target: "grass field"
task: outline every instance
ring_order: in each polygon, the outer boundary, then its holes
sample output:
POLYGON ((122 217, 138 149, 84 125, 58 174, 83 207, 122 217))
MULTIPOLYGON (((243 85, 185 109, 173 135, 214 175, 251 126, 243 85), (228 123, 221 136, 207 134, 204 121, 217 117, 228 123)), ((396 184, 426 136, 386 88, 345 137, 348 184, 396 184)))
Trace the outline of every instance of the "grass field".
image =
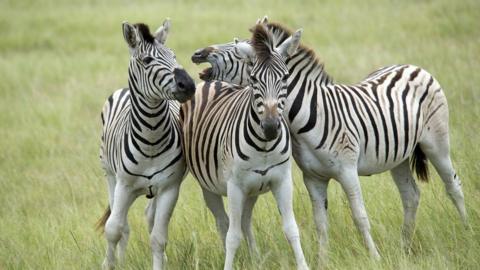
MULTIPOLYGON (((258 17, 268 14, 271 20, 282 22, 294 28, 304 27, 303 43, 313 47, 326 64, 326 70, 339 82, 355 82, 383 65, 407 63, 418 65, 430 71, 442 84, 449 102, 452 156, 458 174, 462 179, 471 228, 465 231, 435 172, 429 184, 419 184, 422 192, 412 255, 405 255, 400 248, 400 233, 403 214, 399 195, 388 173, 362 179, 363 192, 372 227, 372 233, 382 256, 380 263, 370 260, 352 221, 347 201, 339 185, 333 181, 329 188, 330 259, 327 269, 478 269, 480 250, 480 146, 480 105, 480 12, 480 1, 313 1, 219 1, 104 1, 82 0, 65 1, 1 0, 0 5, 0 269, 98 269, 103 259, 106 240, 94 230, 94 223, 102 214, 107 201, 107 187, 98 158, 101 106, 108 95, 127 83, 128 50, 121 34, 121 21, 146 22, 156 29, 167 16, 172 19, 172 30, 167 43, 176 53, 178 60, 199 83, 196 74, 202 69, 188 60, 195 49, 211 44, 230 41, 234 36, 249 38, 248 29, 258 17)), ((220 269, 223 265, 223 254, 212 217, 203 203, 197 183, 189 176, 184 182, 170 228, 167 252, 169 269, 220 269)), ((236 259, 237 269, 290 269, 295 267, 293 255, 282 233, 279 215, 272 196, 268 194, 260 198, 254 213, 254 228, 262 253, 260 260, 251 261, 244 241, 236 259)), ((143 209, 147 200, 141 196, 130 210, 131 236, 124 269, 151 269, 151 255, 143 209)), ((295 209, 305 255, 313 270, 317 267, 315 234, 308 195, 303 185, 300 171, 295 168, 295 209)))

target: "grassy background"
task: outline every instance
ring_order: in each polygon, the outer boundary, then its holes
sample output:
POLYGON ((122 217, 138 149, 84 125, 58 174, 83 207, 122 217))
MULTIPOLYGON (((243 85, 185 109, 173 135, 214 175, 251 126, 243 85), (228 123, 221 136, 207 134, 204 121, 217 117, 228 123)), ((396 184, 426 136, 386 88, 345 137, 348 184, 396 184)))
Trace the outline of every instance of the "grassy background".
MULTIPOLYGON (((99 114, 105 98, 116 89, 127 85, 128 52, 121 33, 121 21, 146 22, 156 29, 167 16, 172 18, 172 31, 167 42, 190 74, 195 75, 202 68, 191 64, 189 58, 195 49, 211 44, 230 41, 234 36, 249 38, 248 28, 264 14, 293 28, 304 27, 303 43, 314 48, 326 64, 326 69, 339 82, 356 82, 380 66, 398 63, 416 64, 430 71, 441 83, 449 100, 452 155, 458 174, 463 180, 467 206, 472 230, 464 230, 439 178, 434 172, 430 184, 420 184, 422 195, 414 241, 414 254, 406 257, 400 248, 400 229, 403 215, 399 195, 388 173, 362 179, 363 191, 372 227, 372 233, 383 258, 379 263, 370 261, 352 221, 345 196, 337 183, 332 182, 329 192, 330 239, 331 243, 329 269, 478 269, 477 259, 480 252, 480 181, 479 119, 480 81, 480 1, 470 1, 284 1, 266 0, 258 3, 253 1, 103 1, 83 0, 65 1, 1 0, 0 5, 0 269, 98 269, 104 256, 105 239, 94 231, 94 223, 102 213, 107 201, 106 183, 98 159, 100 132, 99 114)), ((220 269, 223 264, 223 256, 212 217, 203 203, 197 183, 189 176, 183 184, 179 201, 171 223, 167 252, 170 269, 220 269)), ((235 261, 238 269, 289 269, 294 267, 293 255, 282 233, 279 216, 272 195, 261 196, 254 213, 254 227, 262 254, 261 260, 251 262, 244 242, 235 261)), ((142 196, 132 207, 129 218, 132 230, 124 269, 150 269, 151 256, 143 208, 147 200, 142 196)), ((302 243, 308 261, 313 269, 317 267, 315 235, 309 200, 299 170, 295 169, 295 211, 302 235, 302 243)))

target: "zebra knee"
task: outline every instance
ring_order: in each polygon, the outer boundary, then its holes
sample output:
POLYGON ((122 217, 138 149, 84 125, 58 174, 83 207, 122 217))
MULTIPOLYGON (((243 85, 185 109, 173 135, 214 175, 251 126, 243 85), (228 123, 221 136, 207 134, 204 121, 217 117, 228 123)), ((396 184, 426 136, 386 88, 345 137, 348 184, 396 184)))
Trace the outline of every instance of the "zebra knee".
POLYGON ((125 229, 125 225, 120 222, 117 220, 110 218, 106 221, 105 228, 105 235, 108 241, 116 243, 120 240, 125 229))

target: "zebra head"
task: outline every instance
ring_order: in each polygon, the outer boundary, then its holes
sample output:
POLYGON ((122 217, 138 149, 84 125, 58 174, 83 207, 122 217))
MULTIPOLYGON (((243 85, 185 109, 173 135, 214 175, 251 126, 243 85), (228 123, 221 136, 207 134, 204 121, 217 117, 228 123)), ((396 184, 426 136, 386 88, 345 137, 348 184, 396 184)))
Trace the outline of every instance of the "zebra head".
POLYGON ((235 47, 251 43, 247 40, 240 41, 236 37, 233 42, 208 46, 208 47, 196 50, 191 58, 192 62, 198 64, 207 62, 211 64, 211 67, 205 69, 199 74, 200 78, 205 81, 218 80, 245 86, 248 81, 251 66, 247 64, 245 60, 235 49, 235 47))
POLYGON ((192 78, 188 74, 177 62, 173 51, 164 45, 170 28, 170 22, 168 18, 159 29, 152 35, 147 25, 140 23, 134 25, 124 22, 122 26, 124 38, 128 45, 130 50, 129 77, 129 87, 144 99, 151 102, 157 102, 160 100, 176 100, 183 102, 191 98, 195 90, 195 84, 192 78))
POLYGON ((295 53, 299 45, 302 32, 302 28, 298 30, 281 44, 276 46, 272 35, 264 25, 258 24, 253 28, 253 35, 251 45, 246 43, 236 47, 237 53, 243 57, 250 60, 252 67, 250 75, 249 84, 253 92, 252 99, 253 105, 259 117, 261 127, 267 140, 272 140, 278 137, 281 127, 281 116, 284 109, 287 93, 287 81, 289 72, 285 62, 287 58, 295 53))

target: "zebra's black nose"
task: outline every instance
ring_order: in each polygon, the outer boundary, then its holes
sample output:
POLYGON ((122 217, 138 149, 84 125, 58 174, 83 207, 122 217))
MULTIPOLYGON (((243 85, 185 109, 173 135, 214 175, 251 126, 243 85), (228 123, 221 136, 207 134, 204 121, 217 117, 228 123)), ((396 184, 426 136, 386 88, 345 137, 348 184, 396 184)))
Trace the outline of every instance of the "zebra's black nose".
POLYGON ((174 94, 176 95, 177 99, 181 102, 183 102, 191 98, 195 91, 195 84, 193 80, 187 72, 183 69, 175 68, 173 72, 174 73, 174 77, 176 84, 176 90, 174 94))
POLYGON ((276 116, 278 117, 268 117, 260 121, 260 125, 263 131, 266 141, 270 141, 278 137, 279 133, 280 133, 281 123, 280 117, 276 116))

